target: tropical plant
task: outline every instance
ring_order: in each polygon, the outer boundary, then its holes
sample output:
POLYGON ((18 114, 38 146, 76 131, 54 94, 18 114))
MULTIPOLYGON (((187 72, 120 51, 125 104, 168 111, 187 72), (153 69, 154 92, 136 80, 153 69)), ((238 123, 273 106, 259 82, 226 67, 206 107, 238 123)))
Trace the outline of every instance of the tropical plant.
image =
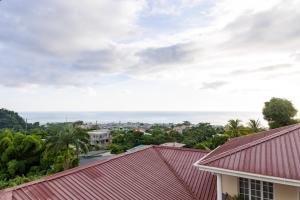
POLYGON ((257 133, 258 132, 262 131, 263 129, 259 120, 250 119, 248 123, 248 128, 250 128, 251 132, 257 133))
POLYGON ((183 131, 183 135, 184 137, 182 141, 188 147, 192 147, 197 144, 200 143, 201 143, 215 136, 216 135, 225 133, 223 127, 218 126, 214 126, 208 123, 200 123, 195 126, 191 127, 190 129, 186 129, 183 131))
POLYGON ((43 142, 38 136, 32 135, 26 135, 19 132, 16 133, 8 129, 6 129, 0 132, 0 179, 10 178, 14 177, 18 175, 25 175, 30 171, 32 167, 39 165, 40 161, 40 156, 42 149, 43 142))
POLYGON ((73 149, 75 149, 75 152, 77 160, 79 159, 79 155, 81 152, 88 153, 89 136, 86 132, 80 129, 76 128, 74 128, 73 124, 65 124, 63 125, 53 125, 53 127, 49 127, 50 129, 50 134, 48 138, 47 139, 47 150, 51 152, 64 152, 63 159, 64 166, 64 170, 68 169, 72 166, 72 162, 74 161, 72 148, 73 149))
POLYGON ((226 129, 228 132, 230 137, 237 137, 241 135, 241 129, 242 127, 241 120, 237 119, 233 120, 235 119, 231 119, 230 121, 229 119, 227 126, 226 124, 226 129))
POLYGON ((210 138, 209 138, 206 140, 200 143, 195 144, 193 147, 193 148, 200 149, 208 150, 212 150, 223 144, 228 140, 228 136, 224 134, 217 134, 215 135, 214 135, 210 138))
POLYGON ((225 199, 226 200, 244 200, 245 198, 241 195, 236 195, 232 196, 228 195, 225 199))

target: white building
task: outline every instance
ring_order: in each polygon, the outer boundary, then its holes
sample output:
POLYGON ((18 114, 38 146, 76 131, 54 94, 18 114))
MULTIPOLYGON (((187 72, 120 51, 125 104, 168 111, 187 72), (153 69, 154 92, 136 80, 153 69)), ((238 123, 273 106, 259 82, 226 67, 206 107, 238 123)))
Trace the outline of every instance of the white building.
POLYGON ((92 145, 103 144, 110 143, 111 141, 111 137, 110 130, 108 129, 102 129, 98 130, 90 131, 88 133, 90 137, 90 142, 92 145))

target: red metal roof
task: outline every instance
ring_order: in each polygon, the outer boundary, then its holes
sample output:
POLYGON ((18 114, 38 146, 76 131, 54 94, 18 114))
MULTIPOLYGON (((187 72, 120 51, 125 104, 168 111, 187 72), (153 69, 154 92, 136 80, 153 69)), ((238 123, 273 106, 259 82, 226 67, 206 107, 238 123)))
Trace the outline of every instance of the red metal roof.
POLYGON ((191 150, 183 148, 165 147, 152 146, 145 149, 115 157, 107 160, 97 161, 93 163, 62 172, 55 175, 43 178, 43 179, 0 191, 0 200, 10 200, 55 199, 103 199, 107 200, 118 199, 128 199, 132 200, 137 199, 156 199, 169 200, 178 199, 187 200, 191 199, 208 200, 216 200, 216 180, 215 176, 207 172, 201 172, 192 165, 206 154, 206 151, 191 150))
POLYGON ((293 125, 277 129, 275 129, 234 139, 229 141, 219 148, 209 154, 201 160, 198 164, 201 165, 225 169, 262 175, 284 178, 289 179, 300 180, 300 125, 293 125))

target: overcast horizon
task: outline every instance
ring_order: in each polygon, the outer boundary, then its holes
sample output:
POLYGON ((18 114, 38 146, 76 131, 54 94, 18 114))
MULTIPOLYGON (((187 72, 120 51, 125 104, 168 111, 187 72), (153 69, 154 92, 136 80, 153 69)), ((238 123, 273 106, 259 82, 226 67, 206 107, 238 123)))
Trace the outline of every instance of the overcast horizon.
POLYGON ((295 93, 299 90, 300 80, 300 1, 294 0, 245 1, 233 0, 95 0, 88 1, 30 0, 25 2, 20 0, 1 0, 0 8, 0 107, 18 111, 179 111, 234 111, 261 112, 265 102, 274 97, 290 99, 296 108, 300 109, 300 97, 295 93))

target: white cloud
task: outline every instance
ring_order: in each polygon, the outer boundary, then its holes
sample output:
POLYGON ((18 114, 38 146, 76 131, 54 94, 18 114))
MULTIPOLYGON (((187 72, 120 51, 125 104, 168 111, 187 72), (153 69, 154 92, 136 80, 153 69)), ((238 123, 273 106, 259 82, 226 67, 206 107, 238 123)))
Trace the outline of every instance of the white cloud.
POLYGON ((205 0, 151 0, 149 1, 148 1, 145 7, 146 9, 145 14, 148 15, 178 15, 183 12, 183 11, 185 8, 194 7, 205 2, 205 0))
MULTIPOLYGON (((0 2, 0 27, 5 27, 0 33, 0 85, 7 87, 28 88, 29 91, 52 87, 51 91, 58 87, 62 88, 70 86, 74 89, 80 87, 89 96, 100 98, 99 93, 107 92, 109 98, 120 98, 119 94, 125 94, 129 105, 131 100, 142 95, 150 96, 144 100, 150 104, 154 97, 141 88, 144 82, 151 86, 155 83, 160 84, 161 96, 168 98, 167 92, 174 88, 186 95, 196 96, 198 100, 207 95, 206 103, 210 102, 209 98, 220 99, 221 95, 234 96, 229 92, 236 91, 241 99, 243 92, 253 96, 256 90, 262 99, 277 94, 290 96, 295 85, 299 84, 299 74, 297 70, 299 65, 300 27, 298 21, 300 16, 299 1, 289 0, 250 1, 230 0, 217 0, 210 2, 203 0, 179 0, 175 2, 168 0, 132 0, 112 1, 108 0, 83 2, 78 0, 68 1, 36 1, 30 0, 25 3, 18 0, 0 2), (280 93, 271 88, 283 89, 289 80, 292 85, 290 90, 280 93), (160 21, 169 20, 179 26, 163 26, 160 21), (103 86, 114 85, 111 91, 104 90, 103 86), (127 88, 123 88, 128 78, 132 83, 127 88), (213 90, 199 90, 199 88, 210 88, 213 90), (151 21, 143 21, 144 17, 151 21), (280 84, 277 79, 283 80, 280 84), (258 91, 267 91, 263 94, 258 91)), ((190 106, 198 107, 196 100, 190 106)), ((183 99, 186 103, 190 100, 183 99)))

